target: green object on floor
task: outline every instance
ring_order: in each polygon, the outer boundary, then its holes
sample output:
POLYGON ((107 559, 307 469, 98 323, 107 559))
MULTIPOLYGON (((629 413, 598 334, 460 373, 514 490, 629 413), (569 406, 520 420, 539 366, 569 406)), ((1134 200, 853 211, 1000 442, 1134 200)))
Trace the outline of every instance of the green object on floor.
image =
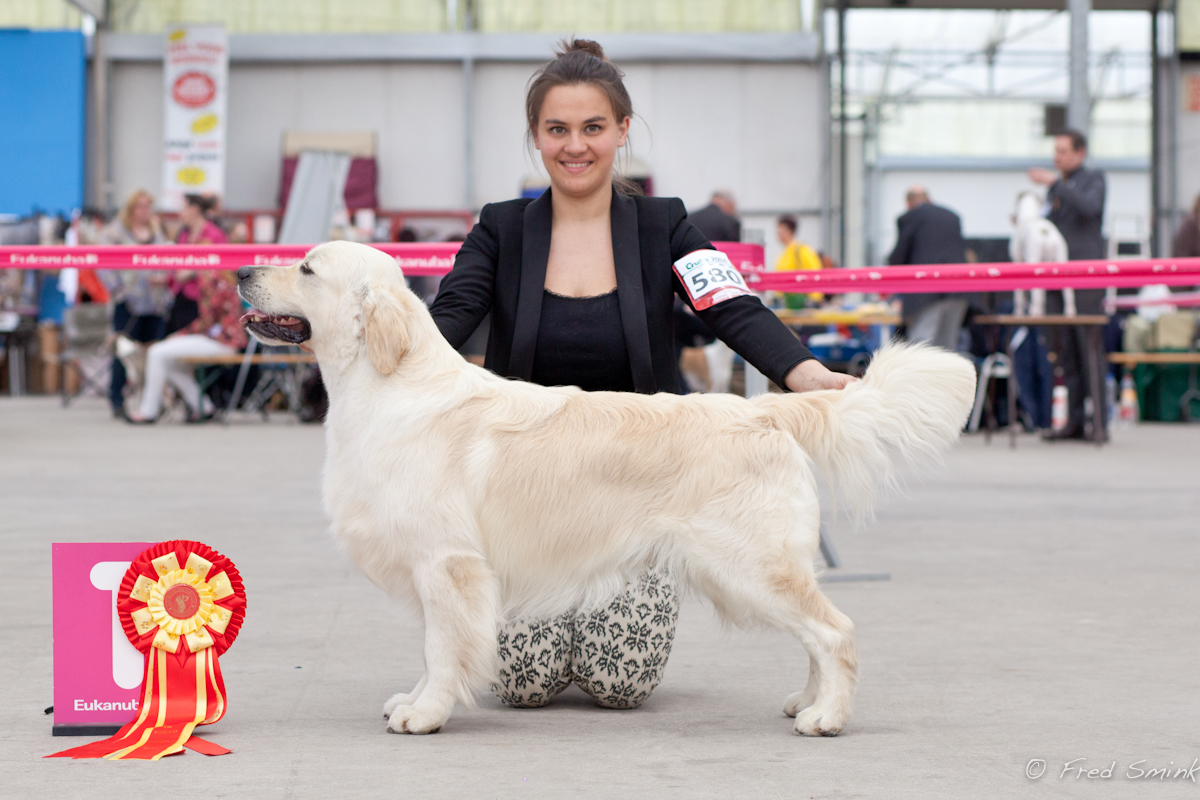
MULTIPOLYGON (((1189 387, 1189 373, 1198 368, 1194 365, 1139 364, 1133 369, 1142 421, 1181 422, 1180 400, 1189 387)), ((1200 420, 1200 398, 1193 397, 1189 404, 1191 420, 1200 420)))

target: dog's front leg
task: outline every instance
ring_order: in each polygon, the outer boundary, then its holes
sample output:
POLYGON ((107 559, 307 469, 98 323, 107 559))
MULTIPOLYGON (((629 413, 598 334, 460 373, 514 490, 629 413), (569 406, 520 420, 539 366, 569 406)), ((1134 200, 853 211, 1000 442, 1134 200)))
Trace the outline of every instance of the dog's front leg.
POLYGON ((419 697, 427 682, 427 672, 420 679, 414 688, 410 693, 398 693, 394 695, 385 702, 383 713, 384 719, 389 719, 396 708, 401 705, 413 705, 419 697))
POLYGON ((449 718, 457 702, 471 703, 476 691, 486 687, 494 678, 498 619, 498 585, 491 572, 478 556, 453 554, 413 569, 414 584, 422 604, 425 622, 425 656, 426 674, 412 702, 399 704, 391 712, 387 729, 394 733, 430 733, 438 731, 449 718))

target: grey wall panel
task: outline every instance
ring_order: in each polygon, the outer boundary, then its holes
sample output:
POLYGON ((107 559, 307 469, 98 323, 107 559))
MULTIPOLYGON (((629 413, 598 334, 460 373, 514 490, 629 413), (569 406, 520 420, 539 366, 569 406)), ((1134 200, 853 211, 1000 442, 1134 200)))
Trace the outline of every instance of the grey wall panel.
POLYGON ((1181 211, 1189 214, 1200 193, 1200 111, 1189 111, 1186 96, 1189 75, 1194 80, 1200 80, 1200 64, 1193 62, 1185 62, 1181 70, 1180 90, 1182 95, 1178 101, 1179 114, 1178 126, 1178 201, 1181 211))
POLYGON ((161 65, 119 62, 111 66, 111 89, 112 171, 115 203, 119 208, 134 189, 146 189, 157 198, 162 186, 164 93, 161 65))
POLYGON ((536 174, 540 168, 540 155, 535 151, 532 159, 527 153, 524 136, 526 128, 524 110, 526 83, 537 68, 537 64, 488 63, 477 65, 475 71, 473 114, 474 167, 475 175, 475 205, 480 208, 483 204, 510 199, 517 196, 524 176, 536 174))
MULTIPOLYGON (((456 63, 374 62, 304 64, 237 62, 231 65, 225 206, 231 208, 275 207, 280 177, 282 133, 287 130, 374 130, 378 135, 380 205, 395 208, 461 208, 466 178, 462 70, 456 63)), ((633 63, 623 65, 637 115, 632 131, 632 152, 651 166, 659 194, 681 196, 691 209, 704 204, 713 188, 732 188, 743 208, 752 211, 813 210, 818 204, 818 158, 817 70, 811 64, 723 64, 633 63)), ((524 101, 526 84, 538 63, 489 62, 476 65, 473 110, 475 206, 516 197, 524 177, 540 171, 540 157, 529 157, 524 140, 524 101)), ((162 94, 160 66, 152 62, 119 62, 114 65, 114 174, 119 198, 141 185, 157 194, 161 180, 162 94)))
MULTIPOLYGON (((703 205, 714 188, 731 188, 744 208, 775 210, 813 209, 819 205, 819 157, 818 70, 810 64, 622 64, 637 119, 630 128, 632 154, 650 165, 658 195, 680 196, 691 209, 703 205)), ((524 177, 540 169, 540 160, 529 161, 524 144, 524 87, 538 65, 489 63, 476 66, 475 113, 476 204, 513 197, 524 177)))

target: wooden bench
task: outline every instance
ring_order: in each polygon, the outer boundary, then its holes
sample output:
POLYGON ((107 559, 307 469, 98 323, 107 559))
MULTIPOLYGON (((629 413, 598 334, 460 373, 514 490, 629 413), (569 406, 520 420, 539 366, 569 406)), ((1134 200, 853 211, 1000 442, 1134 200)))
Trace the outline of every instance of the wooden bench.
MULTIPOLYGON (((222 368, 232 366, 240 367, 236 384, 227 406, 217 409, 216 414, 217 418, 224 421, 229 411, 236 408, 242 396, 248 371, 251 366, 282 366, 298 369, 306 365, 317 363, 316 356, 306 353, 255 353, 253 341, 250 350, 247 354, 236 353, 225 355, 197 356, 182 357, 178 361, 192 366, 194 370, 202 372, 211 367, 209 374, 201 374, 198 381, 202 394, 219 378, 222 368)), ((297 410, 292 407, 295 402, 294 393, 285 386, 283 390, 288 397, 289 410, 297 410)), ((265 420, 266 416, 266 409, 260 408, 265 420)))
POLYGON ((1128 366, 1134 366, 1138 364, 1154 364, 1158 365, 1185 364, 1195 365, 1200 364, 1200 352, 1158 352, 1128 353, 1108 353, 1108 362, 1128 366))
POLYGON ((239 354, 181 357, 179 361, 197 366, 221 366, 240 365, 246 362, 253 365, 296 364, 314 364, 318 360, 312 355, 303 353, 301 354, 257 354, 249 357, 239 354))
POLYGON ((1200 364, 1200 352, 1193 351, 1189 352, 1154 352, 1132 353, 1112 353, 1108 355, 1108 362, 1130 367, 1142 364, 1165 366, 1170 365, 1189 365, 1188 388, 1179 398, 1180 416, 1184 422, 1192 422, 1191 407, 1194 398, 1200 397, 1200 385, 1198 385, 1197 368, 1200 364))

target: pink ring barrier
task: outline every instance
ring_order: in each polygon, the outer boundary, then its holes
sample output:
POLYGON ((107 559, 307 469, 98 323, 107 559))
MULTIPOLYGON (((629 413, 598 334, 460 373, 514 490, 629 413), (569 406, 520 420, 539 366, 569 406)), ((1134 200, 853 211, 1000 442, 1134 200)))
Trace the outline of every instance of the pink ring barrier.
POLYGON ((1183 285, 1200 285, 1200 258, 1115 261, 1099 260, 1035 264, 989 263, 870 268, 751 274, 747 276, 748 286, 757 291, 845 293, 850 292, 922 293, 1000 291, 1035 288, 1058 289, 1070 287, 1076 289, 1119 287, 1137 287, 1150 284, 1183 285))
MULTIPOLYGON (((1137 287, 1150 284, 1200 285, 1200 258, 1078 261, 1040 264, 970 264, 885 267, 789 272, 766 272, 763 246, 744 243, 718 242, 713 244, 728 256, 744 275, 750 288, 759 291, 847 293, 851 292, 906 293, 1000 291, 1035 288, 1076 288, 1137 287)), ((109 269, 232 270, 245 265, 286 265, 298 261, 312 246, 306 245, 235 244, 223 245, 127 246, 0 246, 0 268, 36 269, 87 268, 109 269)), ((383 243, 371 245, 394 257, 407 276, 442 275, 450 271, 460 243, 383 243)))
MULTIPOLYGON (((209 269, 232 270, 248 265, 290 265, 301 259, 315 245, 226 244, 222 245, 154 245, 0 246, 0 268, 37 269, 58 269, 65 268, 185 270, 209 269)), ((440 275, 450 272, 461 243, 374 243, 370 245, 395 258, 407 276, 440 275)), ((761 272, 764 268, 764 248, 759 245, 736 242, 719 242, 715 245, 744 272, 761 272)))

